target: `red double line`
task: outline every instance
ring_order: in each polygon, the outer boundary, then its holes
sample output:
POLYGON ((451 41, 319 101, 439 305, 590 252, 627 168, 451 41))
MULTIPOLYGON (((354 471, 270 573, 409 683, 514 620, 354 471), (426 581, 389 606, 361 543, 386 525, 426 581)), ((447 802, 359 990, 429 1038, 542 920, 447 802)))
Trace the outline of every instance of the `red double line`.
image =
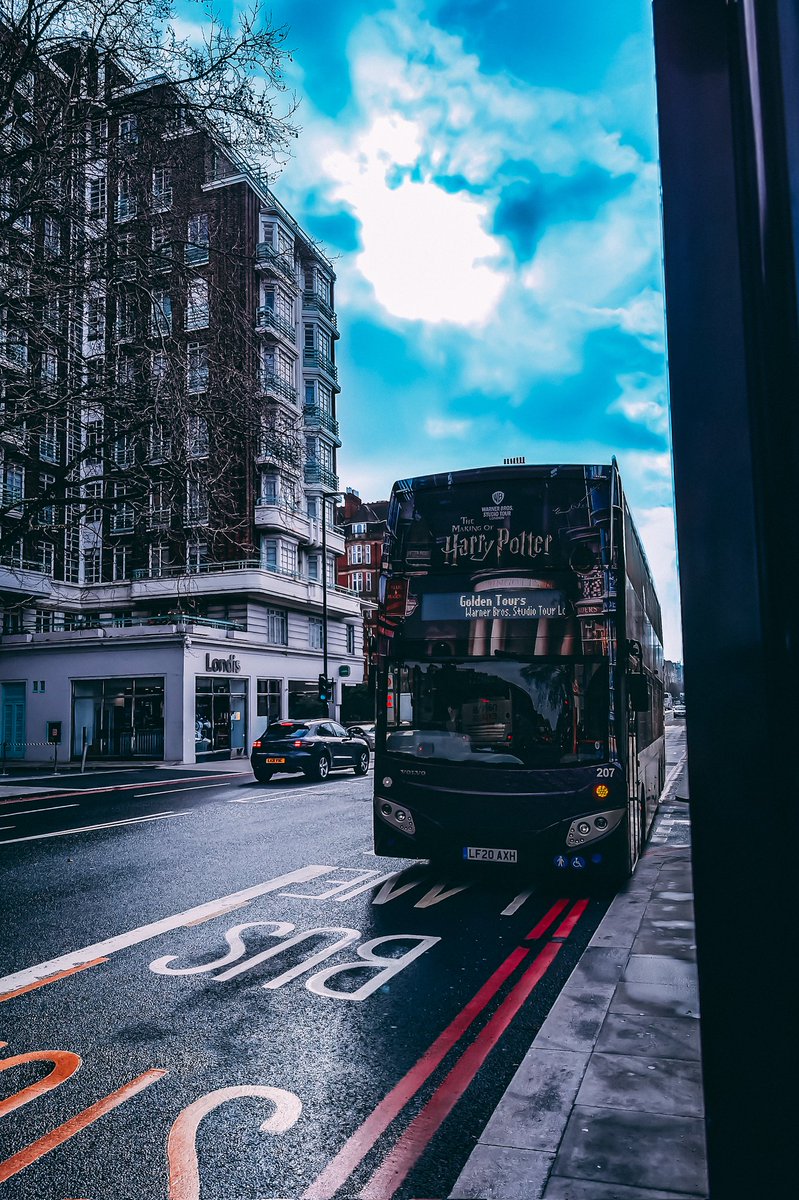
MULTIPOLYGON (((385 1162, 372 1176, 360 1194, 363 1200, 390 1200, 426 1147, 445 1118, 463 1094, 486 1058, 553 961, 564 942, 560 940, 548 943, 514 987, 474 1041, 458 1060, 422 1110, 395 1145, 385 1162)), ((519 945, 506 959, 416 1063, 378 1105, 302 1195, 301 1200, 330 1200, 363 1160, 383 1133, 422 1086, 529 954, 531 947, 519 945)), ((555 903, 524 940, 533 943, 541 937, 569 904, 563 898, 555 903)), ((572 914, 559 927, 554 936, 562 939, 568 936, 589 901, 582 900, 573 905, 572 914)))

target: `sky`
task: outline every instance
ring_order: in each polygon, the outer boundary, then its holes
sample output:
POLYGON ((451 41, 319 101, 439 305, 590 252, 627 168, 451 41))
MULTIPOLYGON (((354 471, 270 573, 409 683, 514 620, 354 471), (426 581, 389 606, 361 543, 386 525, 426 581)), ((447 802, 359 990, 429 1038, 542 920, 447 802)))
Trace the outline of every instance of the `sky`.
POLYGON ((273 191, 329 256, 335 268, 342 447, 337 461, 341 487, 354 487, 365 501, 386 498, 396 477, 501 463, 506 456, 524 456, 527 462, 606 462, 615 454, 663 605, 666 657, 681 660, 665 350, 653 48, 649 0, 341 0, 272 0, 272 22, 288 26, 286 80, 299 99, 295 153, 274 179, 273 191))

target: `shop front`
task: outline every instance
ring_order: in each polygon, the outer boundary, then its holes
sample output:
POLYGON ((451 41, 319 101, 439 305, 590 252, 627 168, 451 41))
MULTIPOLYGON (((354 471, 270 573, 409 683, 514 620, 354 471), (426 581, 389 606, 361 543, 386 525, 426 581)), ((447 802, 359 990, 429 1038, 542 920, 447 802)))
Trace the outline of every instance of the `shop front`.
POLYGON ((72 684, 72 758, 81 758, 85 744, 88 759, 127 758, 164 759, 164 677, 154 677, 75 680, 72 684))
POLYGON ((195 708, 195 755, 198 762, 219 759, 229 759, 243 756, 247 749, 247 695, 248 679, 242 678, 210 675, 196 677, 195 708))

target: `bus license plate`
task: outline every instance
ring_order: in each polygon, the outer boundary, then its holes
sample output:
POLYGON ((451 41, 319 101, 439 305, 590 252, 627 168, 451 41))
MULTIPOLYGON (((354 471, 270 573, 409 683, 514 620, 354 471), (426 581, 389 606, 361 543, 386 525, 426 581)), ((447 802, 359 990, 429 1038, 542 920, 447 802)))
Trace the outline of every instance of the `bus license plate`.
POLYGON ((267 757, 265 761, 269 764, 285 764, 285 757, 267 757))
POLYGON ((517 850, 509 849, 478 847, 466 846, 463 852, 464 859, 471 861, 483 861, 507 863, 517 863, 517 850))

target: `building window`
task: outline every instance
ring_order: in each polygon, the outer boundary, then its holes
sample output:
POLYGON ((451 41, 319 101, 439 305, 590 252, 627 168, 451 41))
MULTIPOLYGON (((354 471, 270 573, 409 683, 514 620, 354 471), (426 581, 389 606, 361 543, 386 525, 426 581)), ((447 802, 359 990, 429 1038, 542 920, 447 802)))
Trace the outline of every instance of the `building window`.
POLYGON ((280 568, 282 574, 291 575, 296 575, 297 571, 297 548, 295 544, 287 541, 280 541, 280 568))
POLYGON ((186 556, 187 571, 191 573, 199 573, 207 563, 208 549, 207 544, 196 541, 187 543, 186 556))
POLYGON ((282 684, 280 679, 257 679, 257 715, 267 719, 267 723, 281 719, 281 706, 282 684))
POLYGON ((129 548, 125 545, 118 545, 113 548, 112 557, 112 574, 113 580, 127 580, 129 572, 129 548))
POLYGON ((131 114, 126 114, 119 117, 119 137, 120 141, 132 144, 138 142, 137 117, 131 114))
POLYGON ((85 486, 85 496, 86 500, 85 515, 86 522, 98 524, 102 522, 103 514, 102 501, 104 485, 102 481, 89 482, 85 486))
POLYGON ((102 461, 103 451, 103 422, 99 419, 94 419, 87 422, 86 429, 86 461, 90 463, 97 463, 102 461))
POLYGON ((275 538, 262 538, 261 545, 261 564, 263 568, 272 571, 277 571, 278 547, 278 540, 275 538))
POLYGON ((321 650, 323 647, 323 623, 321 618, 309 617, 309 645, 311 649, 321 650))
POLYGON ((42 572, 52 577, 54 573, 54 546, 51 542, 41 541, 37 547, 37 562, 42 572))
POLYGON ((102 553, 100 547, 86 550, 84 553, 84 582, 87 584, 99 584, 102 580, 102 553))
POLYGON ((353 523, 351 527, 352 534, 356 536, 358 535, 362 535, 366 533, 366 523, 353 523))
POLYGON ((371 543, 359 544, 349 546, 349 561, 353 564, 371 564, 371 543))
POLYGON ((104 341, 105 325, 105 301, 103 297, 89 297, 86 306, 86 342, 91 343, 100 343, 104 341))
POLYGON ((195 458, 207 457, 209 449, 208 423, 206 418, 195 414, 190 414, 188 421, 188 452, 190 457, 195 458))
POLYGON ((286 612, 278 609, 266 608, 266 640, 266 644, 288 646, 288 637, 287 616, 286 612))
POLYGON ((100 151, 104 150, 108 136, 108 123, 106 118, 92 120, 89 125, 89 145, 92 150, 96 151, 100 151))
POLYGON ((61 244, 61 237, 60 224, 58 220, 51 216, 45 216, 44 223, 44 251, 47 256, 51 257, 55 257, 60 254, 61 244))
POLYGON ((152 175, 152 192, 153 210, 157 212, 168 211, 172 206, 173 201, 172 182, 172 173, 170 168, 160 167, 154 169, 152 175))
POLYGON ((187 330, 207 328, 209 323, 209 295, 208 280, 199 278, 192 281, 188 289, 185 324, 187 330))
POLYGON ((55 506, 52 502, 52 497, 55 486, 56 479, 55 475, 42 473, 39 477, 39 495, 46 501, 39 509, 37 522, 40 527, 52 527, 55 523, 55 517, 56 511, 55 506))
POLYGON ((151 333, 156 336, 165 336, 170 334, 172 330, 172 302, 170 294, 165 289, 154 289, 152 296, 151 319, 151 333))
POLYGON ((87 186, 87 206, 89 218, 100 219, 105 218, 106 210, 106 179, 104 175, 99 175, 89 180, 87 186))
POLYGON ((24 496, 24 488, 25 470, 21 465, 10 463, 5 466, 3 493, 2 499, 4 506, 14 509, 20 504, 24 496))
POLYGON ((132 189, 133 185, 130 176, 124 174, 119 177, 118 184, 116 206, 116 220, 125 220, 136 216, 137 210, 137 199, 132 189))
POLYGON ((156 463, 167 461, 171 456, 172 439, 162 425, 154 424, 150 427, 149 446, 149 462, 156 463))
POLYGON ((307 560, 308 570, 308 579, 315 582, 320 580, 319 555, 309 555, 307 560))
POLYGON ((355 654, 356 631, 354 625, 348 624, 346 627, 346 640, 347 654, 351 655, 355 654))
POLYGON ((190 217, 187 224, 187 237, 184 255, 185 261, 188 265, 201 265, 208 262, 209 254, 209 225, 207 213, 199 213, 190 217))
POLYGON ((189 393, 194 394, 208 390, 209 365, 208 346, 197 343, 190 343, 187 348, 187 385, 189 393))
POLYGON ((149 573, 151 577, 160 577, 166 570, 169 564, 169 546, 163 543, 155 543, 149 547, 148 556, 149 573))
POLYGON ((194 524, 203 523, 208 520, 208 503, 205 485, 199 480, 189 479, 186 486, 186 524, 194 524))

